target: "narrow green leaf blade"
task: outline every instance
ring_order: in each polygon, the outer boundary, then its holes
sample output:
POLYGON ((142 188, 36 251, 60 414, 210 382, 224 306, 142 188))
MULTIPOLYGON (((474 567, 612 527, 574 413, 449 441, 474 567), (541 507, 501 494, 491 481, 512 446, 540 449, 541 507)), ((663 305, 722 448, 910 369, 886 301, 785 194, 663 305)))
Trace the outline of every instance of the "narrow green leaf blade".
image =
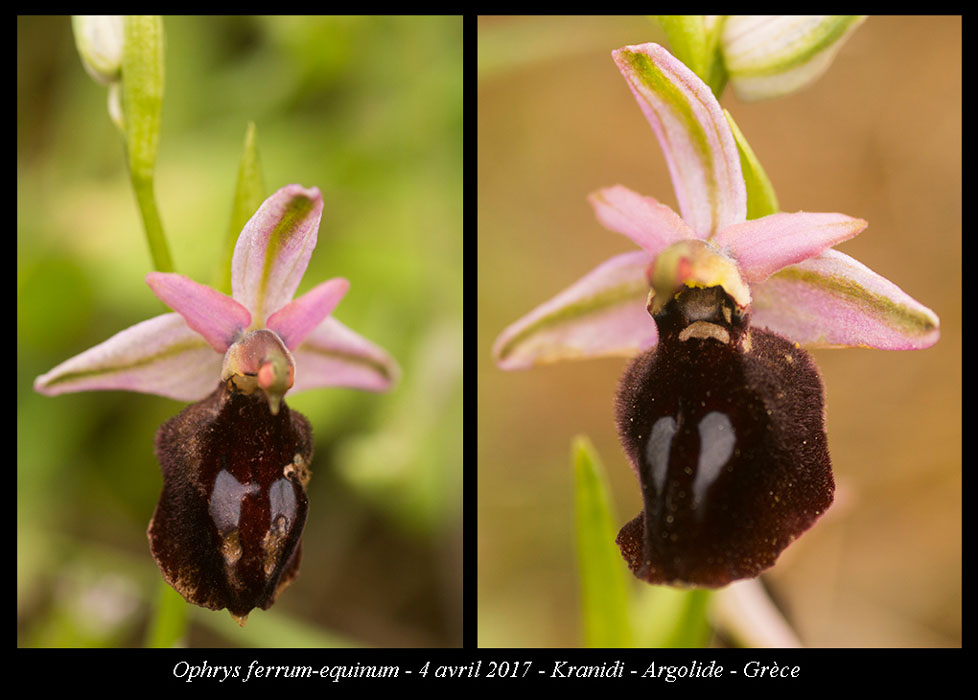
POLYGON ((365 646, 362 642, 309 623, 300 617, 294 617, 283 612, 272 610, 267 611, 253 610, 243 628, 224 610, 214 611, 194 606, 191 611, 194 621, 202 624, 231 644, 243 647, 266 648, 361 648, 365 646))
POLYGON ((219 289, 227 294, 231 294, 231 268, 234 249, 238 238, 244 226, 257 210, 265 199, 266 193, 257 144, 256 128, 254 122, 249 122, 246 132, 242 154, 239 163, 236 186, 230 223, 227 235, 219 285, 219 289))
POLYGON ((611 512, 604 472, 589 441, 582 436, 574 440, 572 451, 575 485, 577 544, 581 586, 581 604, 585 641, 587 647, 632 647, 633 639, 629 613, 629 574, 615 543, 617 529, 611 512))
POLYGON ((747 193, 747 219, 752 220, 778 212, 779 206, 773 186, 756 156, 728 110, 724 109, 724 114, 731 128, 738 150, 747 193))
POLYGON ((160 581, 156 609, 150 623, 146 639, 146 647, 151 648, 171 648, 177 646, 183 639, 186 633, 188 616, 187 611, 188 605, 181 595, 164 581, 160 581))
POLYGON ((709 638, 710 628, 707 617, 712 591, 701 589, 686 590, 664 586, 644 586, 633 602, 633 617, 638 622, 635 633, 637 646, 651 648, 693 648, 705 646, 709 638))

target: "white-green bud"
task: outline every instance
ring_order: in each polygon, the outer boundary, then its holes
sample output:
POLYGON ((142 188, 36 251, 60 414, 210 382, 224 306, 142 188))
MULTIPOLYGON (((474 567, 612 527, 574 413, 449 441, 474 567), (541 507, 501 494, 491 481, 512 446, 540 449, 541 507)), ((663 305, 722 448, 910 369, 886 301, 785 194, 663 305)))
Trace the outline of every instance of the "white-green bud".
POLYGON ((72 16, 72 26, 77 48, 85 70, 97 81, 102 84, 110 84, 120 80, 123 54, 124 36, 124 27, 123 16, 72 16))
POLYGON ((725 20, 721 42, 724 64, 735 92, 742 100, 757 100, 784 95, 809 85, 827 70, 833 59, 847 39, 864 20, 865 16, 730 16, 725 20))

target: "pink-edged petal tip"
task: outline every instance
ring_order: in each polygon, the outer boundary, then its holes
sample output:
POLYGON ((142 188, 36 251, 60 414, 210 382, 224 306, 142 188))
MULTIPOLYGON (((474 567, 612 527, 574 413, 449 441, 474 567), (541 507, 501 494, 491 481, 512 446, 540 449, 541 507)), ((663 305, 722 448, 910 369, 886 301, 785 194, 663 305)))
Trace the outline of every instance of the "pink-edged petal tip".
POLYGON ((643 251, 635 251, 611 258, 560 293, 505 329, 494 344, 493 352, 497 363, 502 369, 513 370, 570 359, 580 359, 605 356, 631 356, 653 347, 658 339, 657 328, 645 309, 650 287, 645 273, 652 258, 643 251))
POLYGON ((732 225, 720 232, 712 242, 736 259, 745 279, 752 283, 764 280, 779 269, 812 257, 837 244, 854 237, 867 226, 866 221, 835 213, 777 213, 757 219, 732 225))
POLYGON ((346 387, 379 392, 389 390, 397 380, 400 373, 397 363, 385 350, 347 327, 333 317, 328 317, 317 326, 293 352, 296 365, 295 381, 292 393, 320 387, 346 387))
POLYGON ((936 343, 940 334, 938 317, 933 311, 911 297, 893 283, 847 255, 830 249, 815 257, 785 268, 753 287, 752 325, 763 327, 808 347, 868 347, 891 350, 924 349, 936 343))
POLYGON ((258 325, 262 325, 270 315, 291 301, 305 271, 316 242, 323 206, 322 196, 318 188, 305 188, 299 185, 287 185, 270 196, 247 223, 237 241, 232 260, 232 296, 249 310, 258 325))

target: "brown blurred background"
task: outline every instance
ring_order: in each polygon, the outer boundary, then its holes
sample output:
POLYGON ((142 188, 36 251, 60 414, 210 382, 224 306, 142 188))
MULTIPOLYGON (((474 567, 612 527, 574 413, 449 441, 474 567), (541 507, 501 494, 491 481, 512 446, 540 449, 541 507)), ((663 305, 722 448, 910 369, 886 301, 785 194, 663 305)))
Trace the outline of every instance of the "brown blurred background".
MULTIPOLYGON (((868 230, 838 248, 888 278, 941 316, 942 340, 926 351, 824 350, 813 352, 826 384, 829 441, 838 489, 835 505, 813 529, 789 548, 766 577, 806 646, 948 647, 961 645, 961 22, 957 17, 871 17, 854 33, 829 70, 813 86, 788 97, 751 104, 739 102, 728 88, 720 102, 730 110, 770 176, 784 211, 837 211, 869 220, 868 230)), ((478 391, 478 576, 479 644, 485 646, 577 646, 581 643, 573 530, 570 440, 581 432, 592 438, 608 472, 619 523, 625 522, 641 510, 637 484, 617 442, 612 415, 613 397, 625 359, 592 360, 512 373, 496 369, 489 353, 500 330, 611 256, 632 249, 630 241, 599 226, 584 198, 598 188, 619 183, 677 207, 659 144, 610 57, 611 50, 627 44, 665 40, 660 28, 648 18, 492 18, 479 19, 478 152, 478 391)))

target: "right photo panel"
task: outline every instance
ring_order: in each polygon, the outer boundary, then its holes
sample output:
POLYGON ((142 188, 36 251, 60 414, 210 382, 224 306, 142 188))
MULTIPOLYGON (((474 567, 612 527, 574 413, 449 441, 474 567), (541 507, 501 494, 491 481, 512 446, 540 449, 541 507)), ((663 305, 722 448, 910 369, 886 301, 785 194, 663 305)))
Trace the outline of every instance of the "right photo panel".
POLYGON ((478 20, 478 303, 477 640, 480 647, 957 647, 961 645, 961 297, 961 36, 961 17, 793 16, 491 17, 478 20))

